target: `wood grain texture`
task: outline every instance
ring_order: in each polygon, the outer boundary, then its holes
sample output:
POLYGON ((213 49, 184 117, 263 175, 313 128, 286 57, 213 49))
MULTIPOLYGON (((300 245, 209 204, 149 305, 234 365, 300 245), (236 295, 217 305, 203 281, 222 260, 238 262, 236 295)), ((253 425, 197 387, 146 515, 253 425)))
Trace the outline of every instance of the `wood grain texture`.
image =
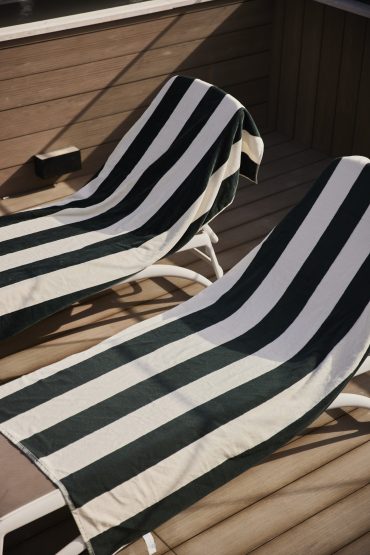
MULTIPOLYGON (((126 110, 125 102, 115 104, 116 113, 82 121, 74 122, 68 125, 4 140, 0 142, 0 167, 4 168, 22 164, 26 162, 36 153, 50 151, 72 145, 76 146, 82 150, 94 146, 98 146, 107 142, 118 141, 141 114, 144 108, 140 106, 131 110, 126 110)), ((230 86, 227 82, 223 83, 223 87, 237 96, 241 102, 246 101, 251 109, 253 105, 267 102, 267 81, 264 77, 252 81, 250 87, 247 83, 243 83, 238 86, 230 86)), ((267 56, 256 55, 252 60, 250 56, 245 58, 245 67, 251 77, 261 71, 260 63, 267 64, 267 56)))
POLYGON ((331 148, 334 123, 335 119, 335 109, 340 71, 345 15, 341 10, 335 10, 326 7, 324 13, 324 20, 320 64, 318 72, 318 85, 316 97, 315 112, 313 123, 313 135, 312 146, 326 152, 330 152, 331 148))
POLYGON ((301 37, 302 37, 304 14, 304 0, 285 0, 285 10, 282 53, 281 66, 279 84, 279 108, 277 116, 277 129, 285 134, 289 137, 293 137, 297 98, 298 82, 300 63, 300 59, 302 44, 301 37))
POLYGON ((313 124, 314 120, 318 77, 322 42, 322 34, 324 10, 323 6, 310 0, 305 1, 304 21, 302 39, 302 45, 298 83, 296 115, 295 124, 295 136, 297 140, 306 144, 312 144, 313 124))
POLYGON ((353 152, 359 154, 370 157, 370 136, 369 113, 370 83, 370 21, 368 21, 367 25, 362 66, 361 79, 360 83, 357 110, 355 120, 355 132, 354 137, 353 152))
POLYGON ((1 47, 0 54, 1 80, 9 79, 87 63, 140 52, 150 49, 164 47, 195 40, 213 35, 226 33, 270 23, 272 19, 272 0, 254 0, 243 3, 239 1, 224 2, 219 5, 198 6, 194 5, 178 11, 175 16, 169 12, 145 18, 137 18, 116 23, 108 29, 100 26, 87 30, 82 28, 69 31, 64 37, 49 36, 49 40, 42 40, 42 36, 37 43, 17 46, 16 42, 12 48, 1 47))
MULTIPOLYGON (((278 5, 286 7, 283 29, 284 36, 279 75, 271 75, 270 91, 275 89, 279 81, 279 90, 277 108, 277 130, 311 147, 320 149, 329 154, 339 156, 370 152, 370 138, 368 110, 368 100, 370 96, 370 83, 369 74, 370 60, 369 27, 370 23, 368 19, 308 0, 297 0, 293 3, 289 0, 285 0, 278 5)), ((273 112, 274 103, 270 94, 269 111, 273 112)))
POLYGON ((368 532, 363 535, 355 540, 349 543, 342 548, 335 552, 335 555, 362 555, 370 553, 370 532, 368 532))
MULTIPOLYGON (((117 128, 113 127, 110 133, 106 133, 105 141, 93 146, 81 149, 82 169, 71 174, 63 175, 55 179, 41 179, 35 175, 33 163, 29 158, 23 164, 0 170, 0 198, 25 194, 30 191, 45 188, 61 181, 69 180, 73 189, 74 182, 82 176, 86 176, 85 183, 91 174, 95 174, 103 165, 121 137, 137 118, 140 112, 136 111, 117 116, 118 123, 117 128)), ((249 106, 249 110, 262 133, 266 130, 267 114, 267 102, 260 104, 249 106)), ((55 144, 69 146, 74 142, 70 135, 62 133, 55 144)), ((224 87, 232 94, 237 95, 240 86, 224 87)), ((93 120, 96 134, 100 135, 102 130, 99 126, 99 120, 93 120)), ((30 149, 35 145, 29 142, 29 137, 25 137, 25 145, 30 149)), ((115 115, 107 120, 111 123, 115 121, 115 115)), ((47 150, 54 150, 49 145, 43 148, 47 150)), ((78 129, 73 129, 78 133, 78 129)), ((89 141, 89 137, 84 137, 89 141)))
POLYGON ((280 79, 281 68, 282 52, 284 34, 285 3, 281 1, 275 1, 273 6, 274 12, 272 33, 271 46, 271 67, 269 77, 269 94, 268 117, 268 124, 271 129, 276 129, 277 125, 280 79))
POLYGON ((342 156, 352 152, 355 124, 356 120, 355 116, 357 109, 357 102, 359 91, 362 68, 363 54, 367 20, 359 16, 348 14, 346 17, 343 41, 343 45, 341 67, 335 111, 335 118, 331 151, 334 156, 342 156))
MULTIPOLYGON (((343 546, 353 541, 360 536, 369 531, 370 497, 370 486, 367 485, 335 503, 308 519, 300 525, 293 528, 254 552, 254 555, 285 555, 290 552, 299 555, 306 555, 310 553, 317 555, 331 555, 343 546)), ((341 477, 347 476, 349 470, 341 477)), ((360 555, 366 555, 366 551, 360 555)))
MULTIPOLYGON (((314 428, 308 433, 294 440, 280 449, 266 461, 250 470, 187 509, 157 529, 158 534, 173 546, 177 546, 220 523, 230 516, 235 514, 248 507, 253 511, 255 503, 267 498, 273 493, 306 475, 364 443, 367 439, 352 433, 353 427, 353 418, 358 418, 366 422, 366 410, 362 413, 356 411, 357 416, 341 419, 336 422, 332 421, 327 423, 325 429, 314 428)), ((243 543, 242 547, 247 548, 243 543)))
POLYGON ((109 151, 150 102, 153 96, 171 74, 180 73, 200 78, 235 92, 241 100, 245 97, 257 116, 257 124, 266 130, 273 6, 273 0, 220 1, 189 7, 154 15, 81 29, 5 44, 0 49, 0 196, 19 194, 62 180, 78 178, 96 171, 104 159, 103 153, 109 151), (34 174, 31 159, 34 154, 74 145, 82 150, 83 169, 72 176, 61 176, 55 180, 40 180, 34 174))
POLYGON ((209 64, 215 61, 227 60, 267 50, 269 49, 270 25, 262 28, 258 27, 249 29, 247 34, 244 30, 209 37, 165 47, 144 50, 138 53, 112 57, 106 60, 93 61, 77 66, 72 66, 26 76, 0 81, 0 110, 4 110, 18 106, 28 105, 85 92, 94 91, 117 85, 181 71, 191 68, 209 64))

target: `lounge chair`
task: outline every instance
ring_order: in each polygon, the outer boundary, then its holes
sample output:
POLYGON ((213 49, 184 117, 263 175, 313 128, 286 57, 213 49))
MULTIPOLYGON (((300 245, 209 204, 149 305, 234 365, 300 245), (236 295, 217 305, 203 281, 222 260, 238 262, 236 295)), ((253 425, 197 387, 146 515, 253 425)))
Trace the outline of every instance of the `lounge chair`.
POLYGON ((1 518, 1 535, 68 503, 81 535, 60 553, 80 553, 86 546, 90 554, 110 554, 153 529, 194 502, 251 467, 298 434, 327 408, 350 405, 370 408, 369 397, 340 393, 355 374, 369 369, 370 324, 370 239, 370 160, 355 156, 333 161, 306 196, 264 240, 221 279, 195 297, 169 311, 133 326, 93 347, 0 387, 0 431, 11 443, 7 449, 18 447, 49 479, 42 494, 1 518))
POLYGON ((213 265, 217 278, 223 274, 212 245, 218 238, 207 224, 233 200, 240 172, 255 182, 263 150, 263 142, 249 113, 236 99, 213 86, 198 79, 176 76, 166 83, 141 117, 119 143, 100 172, 81 190, 62 201, 0 218, 0 339, 6 338, 60 310, 97 292, 122 282, 157 276, 176 276, 194 280, 204 285, 211 283, 208 279, 187 269, 171 265, 154 264, 172 252, 191 248, 213 265))

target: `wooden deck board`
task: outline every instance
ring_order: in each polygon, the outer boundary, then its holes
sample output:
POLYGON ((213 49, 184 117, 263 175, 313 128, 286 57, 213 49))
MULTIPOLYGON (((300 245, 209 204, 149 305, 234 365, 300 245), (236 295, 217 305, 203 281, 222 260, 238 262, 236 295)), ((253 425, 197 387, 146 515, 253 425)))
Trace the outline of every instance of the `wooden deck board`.
MULTIPOLYGON (((370 506, 370 494, 366 485, 369 481, 370 432, 368 411, 347 409, 325 413, 303 433, 263 462, 211 494, 158 528, 155 532, 158 554, 193 555, 243 555, 252 552, 258 555, 328 554, 336 552, 340 555, 363 555, 369 551, 370 521, 364 517, 370 506)), ((0 381, 31 371, 89 347, 131 325, 171 307, 200 291, 201 286, 173 278, 128 284, 101 294, 54 316, 0 345, 0 381)), ((305 147, 275 132, 265 136, 266 154, 257 185, 251 185, 242 180, 234 203, 211 224, 220 237, 216 249, 225 271, 234 265, 269 232, 302 197, 328 162, 328 158, 320 152, 305 147)), ((61 198, 82 186, 87 178, 77 178, 70 182, 58 183, 55 187, 1 201, 0 212, 4 214, 61 198)), ((171 257, 171 263, 179 263, 209 276, 213 272, 190 252, 171 257)), ((347 391, 370 394, 370 375, 361 375, 348 385, 347 391)), ((141 555, 145 553, 145 543, 141 540, 122 551, 122 555, 141 555)), ((15 551, 13 555, 32 555, 32 551, 15 551)))
MULTIPOLYGON (((365 443, 329 462, 321 461, 318 469, 305 474, 299 462, 291 466, 294 457, 292 453, 281 463, 281 471, 288 474, 287 465, 292 472, 302 472, 301 477, 252 504, 179 546, 175 547, 177 555, 202 555, 207 552, 217 555, 231 554, 243 555, 252 551, 276 537, 366 485, 370 478, 370 467, 368 463, 370 454, 369 434, 361 438, 365 443), (351 473, 346 472, 350 466, 351 473)), ((249 498, 251 489, 259 491, 264 489, 264 484, 273 482, 280 476, 273 467, 273 463, 280 459, 273 459, 270 469, 260 477, 253 475, 252 469, 241 476, 247 479, 247 484, 239 484, 237 498, 241 501, 249 498)), ((224 496, 217 499, 224 509, 230 506, 230 498, 224 496)), ((308 447, 311 457, 304 452, 303 459, 312 459, 317 449, 308 447)), ((265 465, 261 465, 253 470, 260 471, 265 465)), ((275 551, 269 548, 269 552, 275 555, 275 551)), ((310 553, 308 549, 300 552, 310 553)), ((288 452, 292 449, 289 445, 288 452)), ((162 532, 161 537, 165 537, 162 532)))
MULTIPOLYGON (((370 499, 370 485, 361 488, 303 522, 300 526, 297 526, 252 553, 256 555, 286 555, 290 553, 296 555, 305 555, 309 554, 322 555, 330 555, 345 545, 359 537, 369 530, 370 499)), ((366 551, 360 555, 368 555, 366 551)))

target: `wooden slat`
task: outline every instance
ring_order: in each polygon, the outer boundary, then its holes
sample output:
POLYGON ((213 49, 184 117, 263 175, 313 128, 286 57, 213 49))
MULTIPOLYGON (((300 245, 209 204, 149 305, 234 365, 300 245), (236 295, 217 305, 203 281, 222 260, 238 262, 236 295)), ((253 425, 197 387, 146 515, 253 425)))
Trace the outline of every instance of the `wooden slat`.
POLYGON ((324 18, 323 36, 320 60, 320 65, 318 77, 318 86, 316 98, 315 114, 312 146, 326 152, 330 152, 332 139, 335 115, 335 107, 340 69, 342 45, 345 19, 345 14, 341 11, 325 7, 324 18))
POLYGON ((335 555, 364 555, 370 553, 370 532, 368 532, 356 539, 342 548, 335 552, 335 555))
POLYGON ((200 9, 195 6, 180 10, 176 15, 165 14, 161 17, 157 14, 144 21, 136 19, 134 23, 130 20, 121 22, 113 28, 105 29, 98 25, 88 32, 83 29, 74 30, 75 35, 58 38, 52 36, 47 40, 31 44, 0 49, 1 80, 39 73, 57 69, 140 52, 150 49, 164 47, 246 28, 258 26, 271 22, 272 16, 272 0, 260 0, 244 2, 224 2, 225 5, 217 6, 209 5, 200 9))
POLYGON ((317 84, 321 50, 322 34, 324 7, 317 3, 310 0, 305 0, 304 24, 302 38, 302 47, 300 64, 298 90, 297 91, 297 102, 294 137, 299 141, 310 146, 312 142, 312 136, 315 111, 317 84))
MULTIPOLYGON (((122 112, 130 112, 137 109, 144 109, 150 102, 153 96, 167 80, 169 76, 161 76, 138 82, 115 86, 99 92, 85 93, 46 102, 3 111, 0 115, 1 126, 0 131, 0 140, 8 139, 52 129, 56 136, 60 135, 64 127, 64 133, 68 133, 70 125, 122 112)), ((268 77, 253 80, 253 74, 248 72, 245 77, 251 80, 233 86, 238 88, 238 95, 246 99, 248 105, 265 102, 268 95, 268 77)), ((230 86, 230 80, 221 78, 218 85, 226 87, 230 86)), ((220 78, 220 74, 215 76, 220 78)))
POLYGON ((322 435, 317 431, 319 439, 316 443, 317 434, 309 434, 295 441, 276 453, 271 460, 251 469, 237 478, 234 483, 218 490, 197 504, 202 506, 197 512, 193 507, 192 517, 185 522, 178 517, 174 532, 185 534, 194 533, 194 525, 198 533, 178 546, 178 535, 171 535, 171 521, 158 529, 158 534, 176 551, 177 555, 202 555, 207 552, 216 555, 243 555, 270 541, 277 536, 367 484, 370 477, 370 467, 367 462, 370 452, 369 432, 365 432, 366 425, 362 426, 362 435, 346 444, 346 435, 352 436, 348 429, 342 437, 331 435, 330 429, 335 428, 336 424, 327 426, 322 435), (352 479, 346 480, 342 478, 347 472, 350 464, 352 479), (199 534, 199 520, 202 516, 205 530, 199 534), (216 511, 218 522, 212 525, 216 511), (334 447, 335 455, 331 452, 332 459, 329 454, 334 447), (187 523, 192 529, 185 528, 187 523), (231 510, 232 516, 227 517, 231 510))
POLYGON ((284 38, 283 42, 279 92, 279 111, 277 121, 277 129, 290 137, 293 137, 299 70, 301 46, 301 37, 303 25, 304 5, 304 0, 285 0, 284 38))
MULTIPOLYGON (((57 178, 41 179, 35 175, 33 162, 29 162, 24 164, 0 170, 0 198, 17 195, 31 191, 41 189, 67 179, 73 189, 75 181, 80 182, 80 177, 86 176, 85 182, 87 182, 89 177, 97 172, 105 162, 107 158, 117 144, 118 140, 111 140, 112 137, 118 135, 119 139, 131 125, 136 117, 132 119, 133 114, 127 114, 127 119, 118 126, 119 132, 115 130, 107 138, 108 142, 92 147, 81 149, 82 169, 71 174, 66 174, 57 178)), ((249 107, 251 113, 262 134, 266 126, 267 115, 267 103, 261 104, 249 107)), ((66 145, 70 146, 72 141, 65 140, 66 145)), ((95 129, 100 133, 98 125, 95 129)))
POLYGON ((1 140, 7 139, 50 129, 58 129, 72 123, 81 122, 125 111, 130 111, 147 106, 154 95, 169 77, 165 75, 136 82, 114 86, 100 91, 96 91, 74 95, 36 104, 22 106, 4 111, 0 113, 1 128, 0 135, 1 140))
POLYGON ((105 60, 87 63, 79 66, 73 66, 9 80, 0 81, 0 110, 46 101, 53 99, 91 91, 148 78, 173 73, 223 60, 227 60, 268 50, 271 26, 264 26, 249 29, 248 33, 244 30, 170 46, 112 58, 105 60))
MULTIPOLYGON (((269 60, 268 52, 258 54, 197 68, 191 71, 185 71, 184 74, 193 74, 194 76, 219 85, 229 92, 238 96, 242 102, 249 99, 243 99, 242 91, 248 94, 249 86, 241 87, 235 84, 240 77, 240 68, 246 71, 249 78, 255 82, 267 75, 269 60)), ((34 176, 33 166, 29 164, 22 167, 13 166, 9 169, 0 170, 0 197, 42 187, 51 184, 53 180, 45 181, 34 176)), ((108 151, 104 146, 95 148, 94 159, 90 159, 89 152, 82 151, 82 157, 85 164, 81 172, 74 174, 75 177, 83 174, 94 173, 100 167, 102 162, 106 159, 105 155, 99 156, 99 150, 108 151), (85 165, 88 158, 89 164, 85 165)), ((50 145, 47 139, 53 133, 58 133, 54 131, 39 136, 45 139, 35 147, 37 134, 33 134, 19 141, 29 141, 34 154, 41 150, 50 150, 50 145)), ((252 115, 256 117, 257 124, 264 130, 266 119, 267 105, 259 105, 251 108, 252 115)), ((133 123, 141 112, 142 109, 134 112, 125 114, 127 120, 121 124, 120 134, 133 123)), ((71 140, 68 126, 59 130, 60 135, 54 144, 71 144, 71 140)), ((18 141, 13 140, 11 144, 15 147, 10 156, 19 156, 22 150, 18 145, 18 141)), ((258 90, 260 86, 252 83, 250 87, 251 93, 259 97, 258 90)), ((116 116, 108 116, 108 121, 112 121, 116 116)), ((3 164, 10 164, 3 156, 3 164)), ((115 147, 113 142, 110 151, 115 147)), ((64 175, 59 180, 65 180, 64 175)), ((21 143, 23 148, 26 143, 21 143)), ((111 140, 107 136, 106 141, 111 140)))
POLYGON ((367 20, 358 16, 347 14, 345 25, 341 66, 337 97, 334 128, 333 134, 332 153, 335 156, 339 156, 351 154, 352 150, 355 122, 355 118, 362 66, 362 60, 367 20))
MULTIPOLYGON (((112 134, 106 137, 107 142, 97 146, 81 149, 82 169, 72 174, 63 175, 57 178, 43 179, 39 178, 35 175, 33 162, 28 162, 22 165, 14 166, 0 170, 0 197, 12 196, 43 188, 58 182, 68 180, 73 188, 73 182, 78 178, 82 176, 88 176, 97 172, 100 168, 117 144, 118 140, 137 118, 136 113, 128 113, 121 116, 122 119, 117 127, 113 129, 112 134), (112 141, 112 137, 117 137, 112 141), (125 121, 122 121, 125 116, 125 121)), ((253 106, 248 107, 262 134, 264 131, 267 118, 267 102, 253 106)), ((70 137, 66 138, 63 133, 57 140, 69 147, 74 141, 70 137)), ((224 87, 232 93, 238 87, 224 87)), ((97 124, 94 127, 99 135, 102 131, 97 124)), ((104 121, 112 122, 115 119, 113 118, 104 121)), ((45 146, 45 150, 50 150, 51 147, 45 146)), ((119 115, 116 119, 120 120, 119 115)))
MULTIPOLYGON (((299 555, 306 555, 310 553, 317 555, 330 555, 341 547, 367 532, 369 528, 370 500, 370 485, 362 488, 307 520, 299 526, 293 528, 275 540, 270 542, 254 552, 254 555, 285 555, 290 552, 299 555)), ((346 476, 350 482, 352 466, 344 471, 341 478, 344 482, 346 476)), ((360 555, 367 555, 365 551, 360 555)))
POLYGON ((364 51, 362 67, 361 79, 356 117, 354 142, 353 147, 353 153, 370 157, 370 136, 369 113, 370 83, 370 21, 368 21, 364 46, 364 51))
MULTIPOLYGON (((138 118, 143 110, 126 111, 96 118, 45 131, 25 135, 11 139, 5 140, 0 143, 0 167, 5 168, 22 164, 35 154, 53 150, 71 145, 75 145, 82 150, 94 146, 98 146, 107 142, 118 141, 129 128, 138 118)), ((247 95, 250 100, 250 109, 253 110, 253 104, 267 103, 267 79, 257 79, 248 88, 248 83, 243 83, 237 86, 226 86, 228 92, 234 93, 242 102, 247 95)), ((248 68, 248 59, 246 63, 248 68)))
POLYGON ((311 164, 319 160, 326 158, 325 154, 317 151, 307 149, 294 155, 282 158, 278 160, 273 164, 262 165, 260 169, 259 176, 260 181, 281 175, 294 170, 298 170, 300 173, 305 174, 306 168, 311 164))
POLYGON ((280 76, 282 53, 284 23, 285 13, 285 3, 281 1, 274 1, 274 11, 272 35, 271 48, 271 63, 270 78, 269 97, 268 118, 268 122, 271 129, 276 129, 277 125, 278 107, 279 98, 280 76))
POLYGON ((303 151, 307 150, 306 146, 300 143, 291 141, 286 141, 272 146, 265 151, 262 164, 265 166, 265 164, 275 160, 281 159, 303 151))

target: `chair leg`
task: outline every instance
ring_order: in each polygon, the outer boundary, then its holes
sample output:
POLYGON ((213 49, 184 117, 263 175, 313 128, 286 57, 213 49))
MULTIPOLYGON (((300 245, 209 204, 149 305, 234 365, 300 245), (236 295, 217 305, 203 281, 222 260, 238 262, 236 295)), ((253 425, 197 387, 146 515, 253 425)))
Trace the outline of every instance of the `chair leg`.
POLYGON ((221 278, 224 274, 223 270, 221 266, 218 261, 214 248, 211 242, 205 248, 206 251, 210 259, 210 262, 214 270, 217 279, 221 278))
POLYGON ((206 244, 205 249, 208 255, 216 276, 218 279, 224 275, 224 271, 219 263, 214 249, 213 244, 218 242, 218 237, 207 223, 202 229, 203 233, 208 237, 207 246, 206 244))
POLYGON ((328 408, 328 410, 331 409, 346 407, 350 407, 363 408, 370 409, 370 397, 363 395, 342 393, 338 395, 338 396, 328 408))
POLYGON ((212 284, 212 282, 200 274, 189 269, 174 265, 160 264, 153 264, 140 272, 118 283, 123 283, 130 282, 142 279, 147 279, 159 277, 177 277, 194 281, 206 287, 212 284))

